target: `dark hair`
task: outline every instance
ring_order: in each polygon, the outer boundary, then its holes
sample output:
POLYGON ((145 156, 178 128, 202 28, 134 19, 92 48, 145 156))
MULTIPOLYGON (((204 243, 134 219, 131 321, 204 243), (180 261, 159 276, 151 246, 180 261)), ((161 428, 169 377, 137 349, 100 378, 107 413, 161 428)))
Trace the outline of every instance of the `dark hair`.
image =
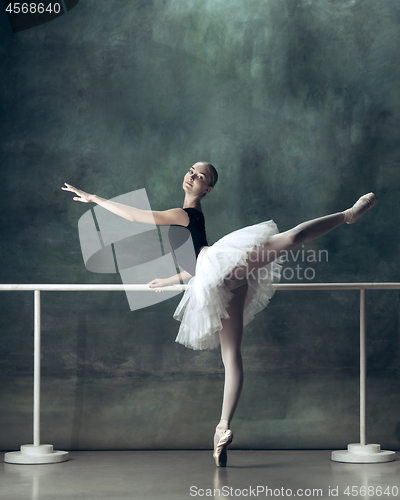
POLYGON ((209 185, 212 187, 214 187, 217 182, 218 178, 218 174, 217 171, 213 165, 209 163, 206 163, 211 173, 212 178, 209 185))

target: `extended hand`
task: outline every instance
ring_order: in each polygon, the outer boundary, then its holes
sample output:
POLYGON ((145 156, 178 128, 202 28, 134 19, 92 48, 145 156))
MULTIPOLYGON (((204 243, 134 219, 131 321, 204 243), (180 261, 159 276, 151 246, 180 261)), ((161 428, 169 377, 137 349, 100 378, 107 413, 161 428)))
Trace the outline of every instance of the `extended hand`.
POLYGON ((74 197, 73 200, 78 201, 85 203, 87 203, 91 202, 91 197, 94 195, 89 194, 74 187, 66 183, 64 184, 68 187, 63 187, 60 189, 76 193, 79 197, 74 197))

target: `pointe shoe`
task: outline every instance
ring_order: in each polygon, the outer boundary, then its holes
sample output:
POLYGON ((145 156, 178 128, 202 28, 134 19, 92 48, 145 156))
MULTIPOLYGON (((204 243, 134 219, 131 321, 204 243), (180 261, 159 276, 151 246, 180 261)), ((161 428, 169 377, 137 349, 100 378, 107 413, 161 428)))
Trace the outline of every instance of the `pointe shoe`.
POLYGON ((227 448, 231 443, 233 439, 233 432, 229 429, 225 429, 222 433, 213 452, 213 456, 215 460, 217 467, 226 467, 227 461, 227 448))
POLYGON ((351 224, 355 222, 370 209, 377 203, 377 196, 372 192, 360 197, 358 201, 353 205, 353 207, 343 212, 344 216, 344 220, 347 224, 351 224))

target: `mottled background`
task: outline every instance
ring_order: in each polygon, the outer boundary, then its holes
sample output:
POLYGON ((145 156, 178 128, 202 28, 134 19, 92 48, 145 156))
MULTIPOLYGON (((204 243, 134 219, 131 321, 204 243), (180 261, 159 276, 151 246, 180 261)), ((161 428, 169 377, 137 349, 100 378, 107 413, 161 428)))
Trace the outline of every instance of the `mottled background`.
MULTIPOLYGON (((118 275, 89 273, 83 264, 77 228, 78 220, 89 206, 72 201, 73 194, 60 191, 64 181, 107 199, 145 187, 154 211, 183 205, 182 178, 188 167, 200 159, 214 163, 220 173, 220 181, 203 205, 210 244, 232 230, 273 218, 282 231, 306 219, 349 208, 360 195, 373 190, 380 200, 376 207, 354 226, 343 226, 319 240, 305 245, 303 250, 328 250, 329 262, 299 263, 316 271, 312 282, 399 282, 400 90, 400 6, 397 0, 108 0, 83 0, 66 15, 29 30, 12 33, 5 11, 0 12, 1 283, 122 283, 118 275)), ((209 448, 220 413, 223 384, 223 369, 219 351, 192 351, 174 342, 179 324, 171 317, 181 296, 132 313, 123 292, 42 292, 42 442, 52 443, 56 449, 152 449, 209 448)), ((236 448, 342 448, 359 440, 358 329, 358 292, 280 292, 246 329, 243 344, 245 386, 233 424, 236 448)), ((0 447, 6 451, 32 441, 33 368, 33 292, 0 292, 0 447)), ((368 441, 380 443, 383 449, 400 449, 399 291, 368 291, 368 441)), ((291 281, 308 282, 300 275, 291 281)))

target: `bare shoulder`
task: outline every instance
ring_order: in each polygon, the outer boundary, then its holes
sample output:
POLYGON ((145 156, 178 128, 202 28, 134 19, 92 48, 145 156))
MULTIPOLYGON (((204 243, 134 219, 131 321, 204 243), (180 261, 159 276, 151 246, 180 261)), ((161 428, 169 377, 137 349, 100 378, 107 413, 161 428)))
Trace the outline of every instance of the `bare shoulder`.
POLYGON ((154 221, 156 225, 180 225, 185 227, 189 225, 190 221, 189 217, 186 211, 181 208, 174 208, 169 210, 161 211, 153 211, 154 221))

